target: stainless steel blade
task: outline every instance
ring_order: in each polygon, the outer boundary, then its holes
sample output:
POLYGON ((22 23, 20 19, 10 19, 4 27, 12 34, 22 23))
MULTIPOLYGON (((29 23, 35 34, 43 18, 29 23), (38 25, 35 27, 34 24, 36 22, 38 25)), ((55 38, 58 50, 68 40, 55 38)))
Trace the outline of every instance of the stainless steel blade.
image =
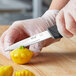
POLYGON ((18 42, 10 46, 6 49, 4 50, 7 51, 11 51, 20 47, 21 46, 22 46, 26 47, 35 43, 37 43, 44 40, 49 38, 52 37, 53 39, 53 36, 48 32, 50 31, 45 31, 41 33, 40 33, 28 38, 18 42))

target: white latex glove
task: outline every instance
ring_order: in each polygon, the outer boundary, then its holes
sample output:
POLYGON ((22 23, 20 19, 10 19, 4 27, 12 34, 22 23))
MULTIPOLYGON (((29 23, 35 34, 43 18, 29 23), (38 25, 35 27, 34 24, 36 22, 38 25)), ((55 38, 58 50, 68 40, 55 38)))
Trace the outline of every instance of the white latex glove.
POLYGON ((56 18, 56 21, 59 32, 65 37, 73 37, 71 36, 76 35, 76 0, 70 0, 66 6, 59 12, 56 18))
MULTIPOLYGON (((33 19, 18 21, 14 22, 10 28, 6 31, 5 31, 1 37, 1 46, 0 44, 1 49, 0 50, 2 50, 3 55, 4 55, 9 58, 10 58, 9 53, 10 52, 5 52, 4 50, 11 45, 17 42, 26 38, 34 35, 44 31, 49 27, 53 26, 54 24, 55 26, 55 21, 56 23, 55 19, 58 12, 57 10, 48 10, 43 16, 35 19, 33 19)), ((34 52, 35 56, 36 54, 37 53, 44 47, 48 45, 52 42, 54 41, 51 39, 47 39, 47 40, 34 44, 29 46, 29 49, 34 52)))

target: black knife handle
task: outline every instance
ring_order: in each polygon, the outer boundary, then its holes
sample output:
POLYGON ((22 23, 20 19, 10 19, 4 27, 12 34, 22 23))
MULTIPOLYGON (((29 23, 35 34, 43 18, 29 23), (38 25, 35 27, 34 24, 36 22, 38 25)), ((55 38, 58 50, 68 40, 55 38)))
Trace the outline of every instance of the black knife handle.
POLYGON ((48 29, 48 30, 52 35, 55 39, 62 38, 61 34, 58 32, 57 27, 55 24, 54 26, 53 26, 49 28, 48 29))

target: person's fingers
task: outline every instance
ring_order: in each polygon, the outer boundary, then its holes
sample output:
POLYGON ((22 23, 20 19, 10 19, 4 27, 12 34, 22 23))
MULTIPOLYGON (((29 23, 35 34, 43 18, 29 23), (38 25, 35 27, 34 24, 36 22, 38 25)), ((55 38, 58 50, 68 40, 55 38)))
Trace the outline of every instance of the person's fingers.
POLYGON ((75 8, 71 11, 70 12, 71 15, 74 19, 76 23, 76 8, 75 8))
MULTIPOLYGON (((4 51, 4 46, 3 48, 4 44, 1 42, 1 38, 0 41, 0 53, 7 57, 9 60, 11 58, 9 53, 11 53, 9 51, 7 52, 4 51)), ((4 39, 5 34, 3 37, 4 39)))
MULTIPOLYGON (((9 30, 8 31, 4 38, 4 42, 3 40, 4 44, 2 54, 8 58, 9 59, 11 59, 10 54, 9 50, 8 52, 3 51, 11 45, 14 44, 15 41, 18 36, 19 38, 19 32, 15 29, 11 29, 9 30)), ((3 37, 2 36, 2 38, 3 38, 3 37)))
POLYGON ((3 49, 3 43, 1 43, 1 38, 0 41, 0 53, 2 53, 3 49))
POLYGON ((62 9, 57 16, 56 19, 57 26, 58 30, 63 37, 72 37, 74 35, 66 29, 65 22, 64 13, 62 9))
POLYGON ((66 15, 65 13, 65 19, 66 29, 72 33, 72 34, 76 35, 76 22, 74 18, 73 18, 71 14, 67 13, 66 15))
POLYGON ((4 39, 4 48, 6 48, 15 43, 16 39, 18 39, 19 35, 19 32, 15 29, 10 29, 4 39))
POLYGON ((0 47, 3 47, 4 45, 4 39, 7 33, 7 31, 5 31, 2 35, 0 39, 0 44, 1 46, 0 47))
POLYGON ((43 47, 41 42, 39 43, 37 43, 29 46, 29 50, 34 52, 34 56, 37 56, 42 48, 43 47))
POLYGON ((11 52, 4 52, 4 39, 7 33, 7 31, 5 31, 1 37, 0 40, 0 53, 1 53, 9 59, 10 59, 10 55, 8 54, 11 52))

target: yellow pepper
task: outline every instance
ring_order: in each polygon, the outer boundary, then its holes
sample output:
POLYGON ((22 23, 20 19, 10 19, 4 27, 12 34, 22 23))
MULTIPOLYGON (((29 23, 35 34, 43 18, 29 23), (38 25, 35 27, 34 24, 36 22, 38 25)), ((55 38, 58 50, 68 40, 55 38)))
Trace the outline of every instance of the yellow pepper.
POLYGON ((12 76, 13 72, 13 67, 11 66, 3 66, 1 67, 0 68, 0 76, 12 76))
POLYGON ((15 76, 35 76, 31 71, 27 70, 23 70, 21 71, 17 71, 15 72, 15 76))
POLYGON ((10 52, 10 55, 13 61, 18 64, 24 64, 29 62, 33 55, 33 52, 29 50, 28 49, 23 47, 22 45, 20 48, 13 50, 15 51, 10 52))

